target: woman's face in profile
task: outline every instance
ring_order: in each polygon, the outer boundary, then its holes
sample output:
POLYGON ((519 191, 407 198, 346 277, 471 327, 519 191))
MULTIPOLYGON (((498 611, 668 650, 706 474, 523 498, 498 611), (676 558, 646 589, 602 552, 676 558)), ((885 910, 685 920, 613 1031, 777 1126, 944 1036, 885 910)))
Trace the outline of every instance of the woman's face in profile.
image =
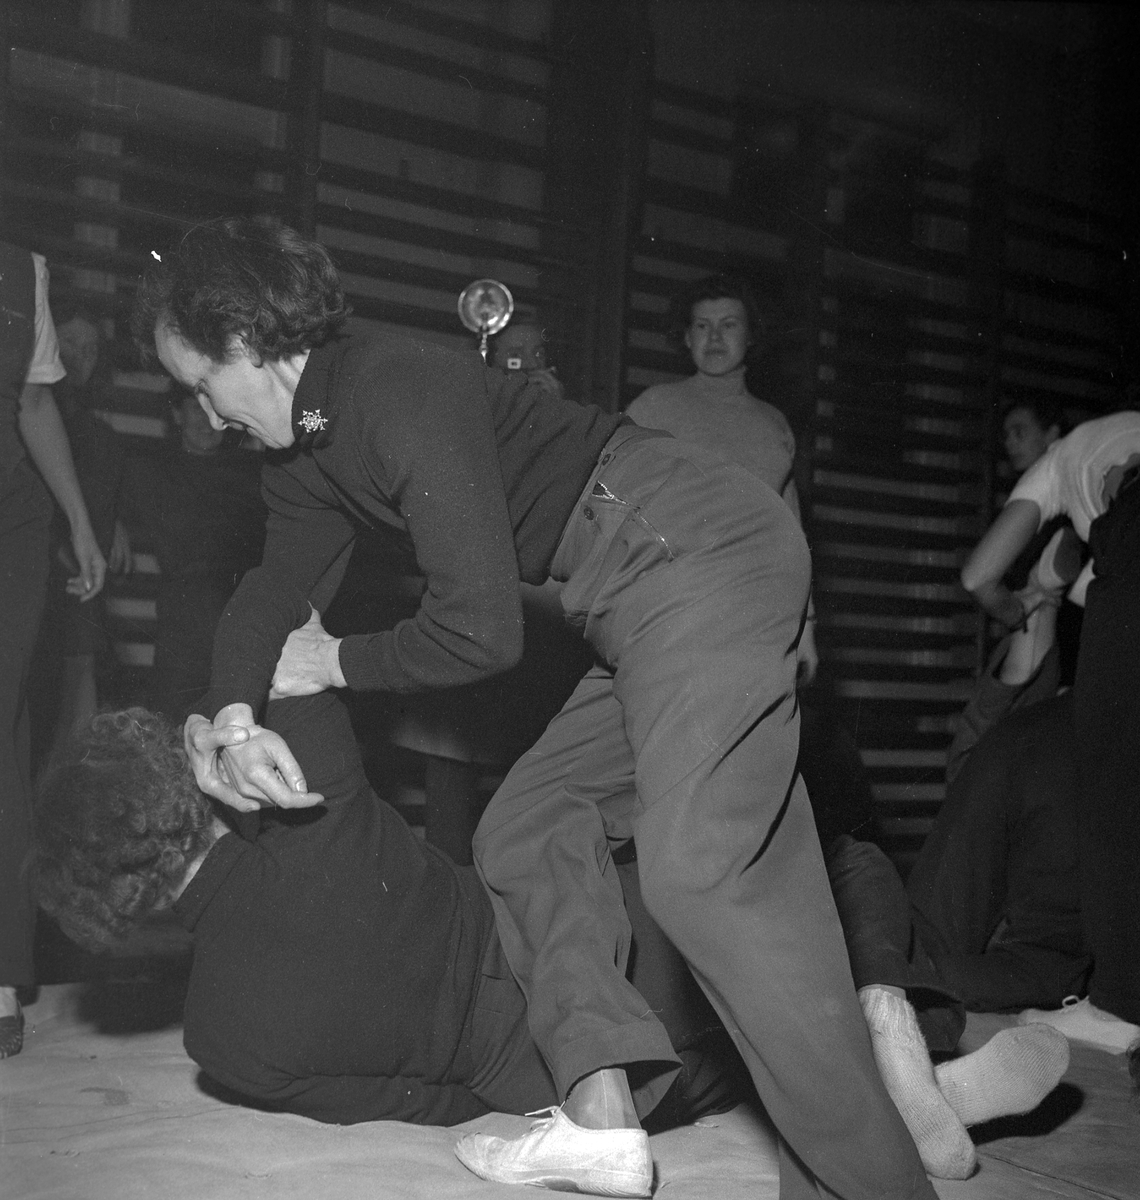
POLYGON ((1034 412, 1028 408, 1017 407, 1009 411, 1003 423, 1003 441, 1008 458, 1016 471, 1022 473, 1038 460, 1058 437, 1060 432, 1056 425, 1047 430, 1042 428, 1034 412))

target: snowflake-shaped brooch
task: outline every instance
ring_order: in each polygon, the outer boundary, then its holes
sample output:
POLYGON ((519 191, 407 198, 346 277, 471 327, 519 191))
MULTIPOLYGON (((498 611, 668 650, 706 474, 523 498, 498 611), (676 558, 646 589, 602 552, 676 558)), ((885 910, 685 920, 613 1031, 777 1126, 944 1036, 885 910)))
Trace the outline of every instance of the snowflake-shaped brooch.
POLYGON ((305 431, 311 434, 325 429, 328 423, 327 418, 323 416, 319 410, 304 410, 299 423, 305 431))

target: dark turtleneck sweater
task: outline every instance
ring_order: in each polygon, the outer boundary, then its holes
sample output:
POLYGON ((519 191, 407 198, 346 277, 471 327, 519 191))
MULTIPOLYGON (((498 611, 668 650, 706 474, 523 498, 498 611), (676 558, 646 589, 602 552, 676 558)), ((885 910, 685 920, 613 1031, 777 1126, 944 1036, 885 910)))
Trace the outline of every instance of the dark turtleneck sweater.
POLYGON ((293 628, 293 597, 298 591, 323 611, 339 584, 356 528, 386 524, 409 538, 427 586, 418 612, 389 631, 345 637, 340 646, 340 664, 349 688, 407 692, 474 682, 513 666, 521 653, 522 623, 518 582, 542 583, 574 503, 610 435, 626 418, 557 398, 527 380, 525 373, 486 368, 475 351, 465 354, 387 334, 361 333, 336 339, 310 352, 293 400, 294 447, 268 456, 262 482, 269 513, 263 564, 245 577, 222 619, 236 642, 251 648, 251 670, 241 679, 231 667, 224 683, 215 676, 211 700, 219 707, 239 701, 259 708, 282 644, 269 645, 264 629, 293 628), (286 594, 290 615, 272 619, 286 594))

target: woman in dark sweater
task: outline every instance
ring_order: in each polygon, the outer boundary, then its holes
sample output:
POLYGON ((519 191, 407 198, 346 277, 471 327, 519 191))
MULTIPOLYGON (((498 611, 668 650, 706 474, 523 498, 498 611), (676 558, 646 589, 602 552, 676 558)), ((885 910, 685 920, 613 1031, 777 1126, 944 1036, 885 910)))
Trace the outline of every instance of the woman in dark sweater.
MULTIPOLYGON (((489 902, 472 867, 460 867, 416 835, 369 787, 343 702, 332 693, 270 703, 267 722, 287 740, 326 800, 317 808, 229 817, 198 791, 175 725, 141 708, 100 715, 43 785, 36 812, 37 893, 73 939, 98 949, 176 897, 175 912, 193 936, 194 956, 183 1016, 187 1053, 215 1080, 257 1103, 338 1124, 388 1118, 449 1126, 493 1110, 522 1113, 557 1103, 553 1081, 527 1030, 525 1001, 504 960, 489 902)), ((686 1120, 735 1102, 731 1048, 707 1037, 718 1025, 693 986, 652 991, 659 981, 680 978, 647 962, 635 981, 671 1019, 671 1031, 687 1068, 670 1096, 669 1115, 686 1120)), ((662 942, 636 905, 650 956, 662 942)))
POLYGON ((227 220, 190 229, 150 270, 140 289, 134 331, 216 422, 253 432, 272 450, 263 483, 270 514, 262 566, 244 579, 226 615, 257 660, 201 720, 187 722, 188 745, 201 787, 239 808, 314 804, 295 759, 254 723, 271 682, 286 696, 345 686, 402 692, 471 682, 511 667, 522 649, 518 581, 561 580, 563 610, 588 641, 598 661, 531 751, 512 770, 486 812, 473 848, 512 971, 527 996, 530 1028, 565 1104, 544 1127, 515 1144, 473 1139, 465 1161, 485 1177, 516 1182, 571 1179, 599 1145, 612 1145, 618 1194, 648 1195, 653 1169, 640 1121, 665 1094, 678 1065, 664 1028, 624 975, 631 935, 606 837, 635 835, 645 906, 689 964, 736 1042, 780 1135, 783 1196, 932 1197, 913 1143, 876 1071, 802 782, 797 775, 796 651, 810 584, 810 557, 795 518, 769 487, 714 455, 484 367, 479 357, 380 333, 343 333, 344 293, 325 251, 285 229, 227 220), (356 528, 383 524, 408 537, 427 582, 419 612, 391 630, 334 640, 314 620, 281 645, 263 633, 278 594, 292 584, 321 612, 337 588, 356 528), (637 801, 606 812, 633 774, 637 801))

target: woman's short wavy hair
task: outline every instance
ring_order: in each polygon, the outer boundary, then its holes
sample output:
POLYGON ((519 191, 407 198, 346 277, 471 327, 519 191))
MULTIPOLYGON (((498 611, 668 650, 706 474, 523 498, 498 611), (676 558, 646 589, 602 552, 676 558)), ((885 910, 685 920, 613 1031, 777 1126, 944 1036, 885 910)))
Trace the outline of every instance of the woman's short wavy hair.
POLYGON ((132 335, 146 360, 153 359, 155 329, 161 322, 193 348, 217 364, 233 360, 235 339, 240 339, 261 360, 278 361, 321 345, 335 334, 350 313, 338 273, 325 248, 277 221, 264 222, 246 218, 222 218, 192 227, 159 257, 156 253, 139 283, 131 320, 132 335))
POLYGON ((699 279, 687 285, 673 296, 670 306, 670 322, 669 337, 679 346, 683 346, 686 333, 692 323, 694 306, 703 300, 735 299, 743 305, 748 323, 748 331, 753 343, 759 343, 763 330, 763 318, 751 286, 743 276, 732 274, 720 273, 699 279))
POLYGON ((140 708, 97 714, 86 731, 78 735, 38 788, 34 819, 33 881, 37 899, 70 938, 90 949, 104 949, 118 942, 147 915, 166 906, 190 864, 212 845, 214 812, 210 801, 198 790, 177 729, 162 716, 140 708))

